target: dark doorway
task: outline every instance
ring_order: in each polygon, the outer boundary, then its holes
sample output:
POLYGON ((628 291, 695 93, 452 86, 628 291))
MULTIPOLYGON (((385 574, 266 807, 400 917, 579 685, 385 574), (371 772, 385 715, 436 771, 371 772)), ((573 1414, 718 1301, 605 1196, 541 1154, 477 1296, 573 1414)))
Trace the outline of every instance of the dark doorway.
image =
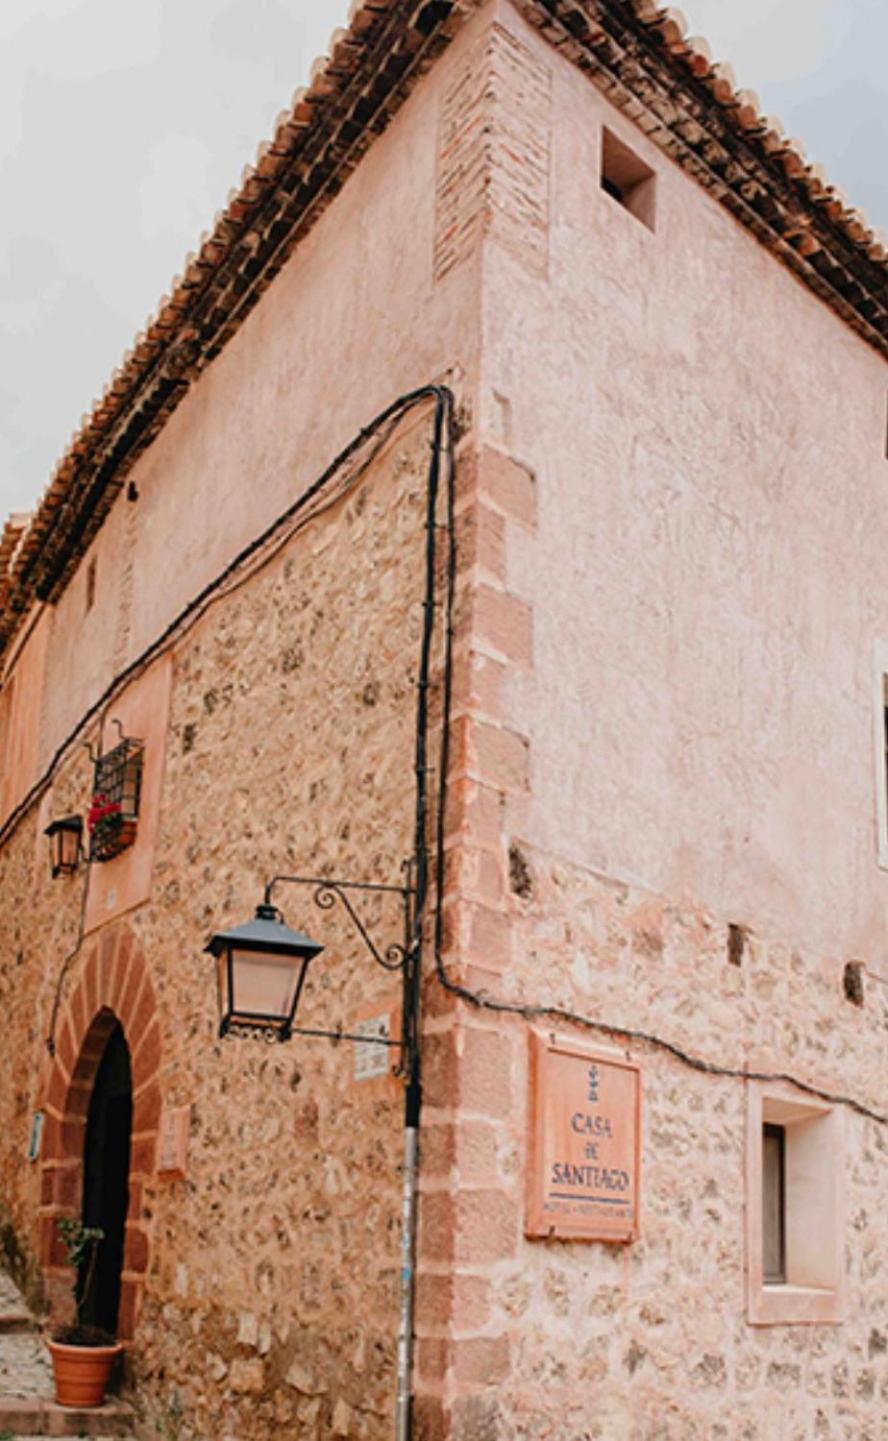
POLYGON ((85 1322, 116 1334, 124 1247, 124 1232, 129 1196, 128 1184, 132 1109, 132 1090, 130 1056, 121 1026, 117 1023, 108 1038, 96 1076, 89 1110, 84 1147, 83 1225, 101 1227, 105 1238, 99 1247, 93 1283, 83 1309, 85 1322))

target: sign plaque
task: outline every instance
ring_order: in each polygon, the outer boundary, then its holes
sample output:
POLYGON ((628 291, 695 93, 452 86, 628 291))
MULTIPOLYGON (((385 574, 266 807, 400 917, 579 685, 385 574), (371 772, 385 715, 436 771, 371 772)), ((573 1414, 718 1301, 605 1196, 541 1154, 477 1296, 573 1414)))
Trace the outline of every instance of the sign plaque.
POLYGON ((365 1042, 354 1042, 353 1077, 355 1081, 361 1081, 388 1076, 391 1060, 389 1047, 381 1043, 390 1039, 390 1017, 387 1013, 357 1022, 355 1026, 355 1034, 370 1038, 365 1042))
POLYGON ((191 1114, 191 1105, 166 1108, 162 1112, 159 1129, 156 1170, 159 1176, 170 1181, 183 1179, 187 1171, 187 1153, 191 1114))
POLYGON ((640 1129, 640 1066, 614 1053, 597 1050, 554 1035, 530 1032, 529 1155, 526 1230, 528 1236, 629 1243, 637 1237, 639 1222, 640 1129))
POLYGON ((34 1112, 28 1147, 28 1159, 31 1163, 39 1158, 44 1120, 44 1113, 38 1110, 34 1112))

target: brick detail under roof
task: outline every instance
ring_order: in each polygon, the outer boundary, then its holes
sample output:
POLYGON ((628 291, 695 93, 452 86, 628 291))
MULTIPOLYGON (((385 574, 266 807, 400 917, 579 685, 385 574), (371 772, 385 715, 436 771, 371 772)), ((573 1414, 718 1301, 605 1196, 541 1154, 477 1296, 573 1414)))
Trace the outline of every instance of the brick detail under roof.
POLYGON ((737 90, 730 65, 712 63, 705 40, 685 35, 686 22, 680 11, 660 8, 650 0, 512 0, 519 12, 564 56, 586 73, 654 142, 681 165, 872 345, 888 356, 888 244, 884 235, 875 233, 862 213, 847 205, 842 192, 827 183, 820 166, 807 164, 801 142, 785 136, 778 120, 762 115, 754 92, 737 90))
POLYGON ((494 23, 465 58, 444 95, 439 124, 434 270, 436 280, 476 252, 484 236, 491 235, 506 247, 534 274, 545 274, 548 263, 550 131, 550 73, 520 40, 501 26, 494 23))
MULTIPOLYGON (((300 90, 202 242, 67 447, 33 519, 0 570, 0 656, 33 601, 57 599, 97 531, 132 467, 204 368, 223 348, 415 84, 483 0, 352 0, 349 29, 334 32, 329 55, 313 65, 309 87, 300 90)), ((512 0, 516 7, 550 44, 582 71, 869 343, 888 356, 888 246, 866 221, 772 118, 762 116, 756 96, 736 89, 730 66, 713 63, 704 40, 686 36, 684 17, 649 0, 512 0)))

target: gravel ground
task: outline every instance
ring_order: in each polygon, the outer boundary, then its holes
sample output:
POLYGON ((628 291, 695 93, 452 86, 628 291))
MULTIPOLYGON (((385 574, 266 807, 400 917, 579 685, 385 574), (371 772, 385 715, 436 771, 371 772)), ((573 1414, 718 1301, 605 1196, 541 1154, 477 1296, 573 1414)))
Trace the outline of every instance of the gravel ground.
MULTIPOLYGON (((37 1397, 50 1397, 53 1392, 51 1363, 41 1336, 37 1332, 13 1331, 8 1333, 0 1332, 0 1396, 16 1398, 37 1397)), ((7 1274, 0 1270, 0 1315, 27 1315, 27 1308, 20 1293, 7 1274)))

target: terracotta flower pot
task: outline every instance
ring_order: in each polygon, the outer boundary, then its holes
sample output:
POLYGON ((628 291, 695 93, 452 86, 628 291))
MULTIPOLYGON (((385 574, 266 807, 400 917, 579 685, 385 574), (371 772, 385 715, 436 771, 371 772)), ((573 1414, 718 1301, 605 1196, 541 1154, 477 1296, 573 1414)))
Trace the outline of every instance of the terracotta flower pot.
POLYGON ((49 1340, 47 1344, 52 1358, 56 1390, 56 1399, 59 1405, 74 1408, 86 1408, 103 1404, 109 1374, 113 1363, 123 1350, 119 1343, 105 1346, 88 1347, 67 1345, 49 1340))

